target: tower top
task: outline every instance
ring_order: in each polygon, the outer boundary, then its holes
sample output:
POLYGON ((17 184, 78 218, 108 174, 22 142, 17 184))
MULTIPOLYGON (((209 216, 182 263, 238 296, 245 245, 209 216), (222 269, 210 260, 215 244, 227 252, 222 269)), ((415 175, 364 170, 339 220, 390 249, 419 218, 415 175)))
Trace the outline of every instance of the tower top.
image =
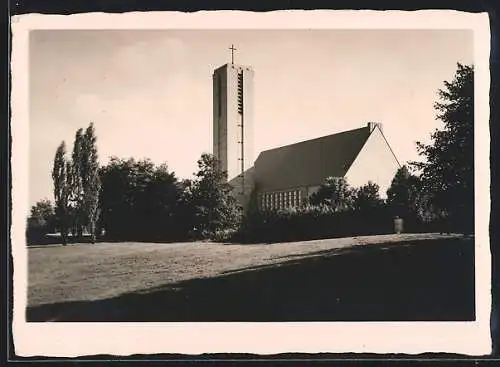
POLYGON ((234 64, 234 51, 238 49, 234 48, 234 47, 233 43, 229 49, 231 50, 231 64, 234 64))

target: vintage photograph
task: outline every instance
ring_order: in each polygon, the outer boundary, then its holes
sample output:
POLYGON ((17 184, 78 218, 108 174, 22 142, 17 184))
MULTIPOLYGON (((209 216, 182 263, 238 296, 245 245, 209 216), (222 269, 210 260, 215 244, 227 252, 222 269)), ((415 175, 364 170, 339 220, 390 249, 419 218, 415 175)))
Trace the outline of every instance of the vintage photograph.
POLYGON ((431 14, 325 14, 302 12, 268 16, 216 12, 211 14, 138 14, 24 18, 15 23, 13 60, 13 186, 14 332, 24 355, 76 356, 86 354, 246 352, 377 352, 486 351, 489 340, 489 289, 488 186, 488 104, 487 53, 477 30, 482 19, 451 14, 446 23, 431 14))
POLYGON ((474 259, 474 87, 473 38, 470 30, 35 30, 29 37, 29 179, 30 215, 27 219, 28 271, 27 322, 266 321, 471 321, 475 319, 474 259))

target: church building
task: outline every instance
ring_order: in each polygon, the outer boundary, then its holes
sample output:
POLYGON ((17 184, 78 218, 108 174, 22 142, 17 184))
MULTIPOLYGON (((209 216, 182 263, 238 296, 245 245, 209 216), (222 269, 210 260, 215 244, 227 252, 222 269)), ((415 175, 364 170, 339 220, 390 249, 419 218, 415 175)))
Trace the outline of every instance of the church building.
POLYGON ((358 187, 366 184, 370 181, 377 183, 380 188, 380 195, 384 197, 400 164, 384 135, 382 124, 369 122, 358 128, 280 147, 261 152, 255 160, 253 154, 253 94, 254 72, 250 66, 237 65, 231 62, 216 69, 213 74, 213 153, 220 163, 223 170, 227 172, 229 182, 233 188, 235 196, 242 207, 247 207, 250 198, 255 198, 260 209, 280 209, 298 206, 322 185, 327 177, 345 177, 351 187, 358 187))

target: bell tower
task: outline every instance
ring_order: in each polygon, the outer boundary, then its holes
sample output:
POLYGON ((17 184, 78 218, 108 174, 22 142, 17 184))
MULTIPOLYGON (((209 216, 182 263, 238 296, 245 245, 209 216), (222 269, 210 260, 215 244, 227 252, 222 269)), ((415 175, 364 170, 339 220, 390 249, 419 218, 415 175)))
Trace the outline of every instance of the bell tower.
POLYGON ((254 162, 253 151, 253 87, 254 71, 248 66, 234 64, 234 52, 235 48, 231 45, 231 62, 216 69, 213 74, 213 154, 219 161, 223 170, 227 172, 228 180, 235 190, 235 195, 243 207, 251 190, 249 183, 245 181, 245 172, 252 167, 254 162))

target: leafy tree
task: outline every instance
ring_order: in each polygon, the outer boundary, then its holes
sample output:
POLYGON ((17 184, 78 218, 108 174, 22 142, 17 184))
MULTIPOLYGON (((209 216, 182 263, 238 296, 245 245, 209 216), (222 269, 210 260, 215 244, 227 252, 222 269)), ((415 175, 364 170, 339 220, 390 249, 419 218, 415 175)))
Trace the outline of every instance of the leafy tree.
POLYGON ((218 232, 236 229, 241 218, 241 213, 237 206, 236 200, 232 195, 232 188, 227 182, 227 173, 221 170, 217 159, 212 155, 204 153, 198 161, 198 166, 199 170, 196 174, 196 179, 192 184, 192 200, 196 211, 195 230, 204 237, 214 237, 218 232))
POLYGON ((179 238, 186 225, 179 214, 179 208, 182 189, 173 172, 169 172, 167 165, 161 165, 157 167, 149 160, 136 161, 131 158, 127 160, 112 157, 108 165, 101 168, 100 173, 102 184, 102 189, 100 197, 100 205, 102 212, 100 227, 105 229, 107 236, 118 239, 157 240, 170 240, 179 238))
POLYGON ((391 185, 387 191, 387 203, 392 209, 395 216, 406 217, 410 211, 416 209, 416 203, 418 192, 418 177, 411 174, 407 166, 405 165, 398 169, 391 183, 391 185))
POLYGON ((58 149, 54 163, 53 175, 56 206, 60 223, 64 228, 64 237, 70 228, 72 233, 81 238, 85 227, 91 235, 92 242, 96 241, 96 225, 99 214, 99 198, 100 184, 98 159, 94 126, 90 123, 84 134, 83 129, 78 129, 75 136, 71 160, 66 160, 66 150, 64 142, 58 149))
POLYGON ((51 227, 54 222, 55 211, 51 201, 47 199, 39 201, 31 207, 30 216, 33 220, 35 220, 42 225, 51 227))
POLYGON ((148 220, 150 233, 155 234, 156 239, 176 239, 180 236, 179 215, 178 211, 180 196, 180 189, 175 174, 169 171, 167 164, 163 164, 153 169, 152 178, 144 192, 145 211, 144 215, 148 220))
POLYGON ((96 237, 96 225, 100 212, 98 204, 99 204, 99 195, 101 188, 101 184, 99 174, 99 166, 95 132, 93 123, 90 123, 84 134, 82 141, 81 161, 80 170, 80 177, 83 189, 83 208, 84 222, 91 236, 92 243, 95 243, 96 237))
POLYGON ((31 207, 31 213, 28 219, 27 234, 28 243, 32 243, 38 241, 45 235, 48 233, 54 232, 55 228, 55 213, 54 208, 50 200, 41 200, 31 207))
POLYGON ((177 211, 178 221, 177 225, 184 238, 186 238, 192 235, 194 230, 195 230, 197 217, 196 211, 196 207, 194 200, 196 193, 196 188, 195 181, 190 179, 185 179, 178 182, 179 193, 179 197, 177 211))
POLYGON ((344 177, 328 177, 318 190, 310 198, 310 205, 325 205, 330 207, 335 211, 340 211, 350 209, 353 207, 354 195, 354 190, 349 185, 344 177))
POLYGON ((71 193, 71 188, 68 179, 68 173, 71 169, 71 163, 66 160, 66 148, 64 140, 57 149, 54 160, 52 175, 54 186, 55 212, 62 239, 63 245, 67 245, 67 240, 69 216, 69 201, 71 193))
POLYGON ((444 88, 437 91, 441 100, 435 103, 437 114, 436 118, 444 123, 444 130, 436 130, 431 134, 432 143, 428 145, 417 142, 417 148, 420 155, 425 157, 425 161, 411 163, 419 170, 424 191, 430 195, 430 203, 440 215, 445 216, 454 227, 466 231, 472 231, 474 222, 474 83, 473 66, 459 64, 453 80, 444 82, 444 88))
POLYGON ((369 181, 366 185, 354 190, 353 206, 355 210, 363 210, 377 207, 383 203, 383 201, 380 197, 379 192, 379 187, 376 183, 369 181))
POLYGON ((71 172, 68 172, 68 177, 71 181, 71 194, 70 203, 73 235, 78 235, 81 239, 83 232, 83 228, 86 222, 84 210, 84 191, 82 174, 84 174, 82 165, 83 161, 84 138, 82 129, 81 128, 77 130, 73 147, 71 172))
POLYGON ((431 202, 429 193, 424 190, 422 183, 419 177, 411 173, 407 166, 403 165, 396 173, 387 192, 387 203, 393 217, 399 217, 405 220, 405 226, 410 229, 417 229, 422 225, 428 225, 433 223, 436 219, 435 210, 431 202))
POLYGON ((142 225, 142 221, 137 221, 138 214, 137 210, 140 195, 144 185, 138 184, 137 171, 147 171, 146 167, 140 168, 141 165, 145 165, 150 166, 149 162, 137 162, 133 159, 124 160, 112 157, 108 165, 101 168, 100 173, 102 188, 100 200, 102 212, 101 225, 106 231, 106 235, 117 238, 123 238, 131 235, 142 225))

